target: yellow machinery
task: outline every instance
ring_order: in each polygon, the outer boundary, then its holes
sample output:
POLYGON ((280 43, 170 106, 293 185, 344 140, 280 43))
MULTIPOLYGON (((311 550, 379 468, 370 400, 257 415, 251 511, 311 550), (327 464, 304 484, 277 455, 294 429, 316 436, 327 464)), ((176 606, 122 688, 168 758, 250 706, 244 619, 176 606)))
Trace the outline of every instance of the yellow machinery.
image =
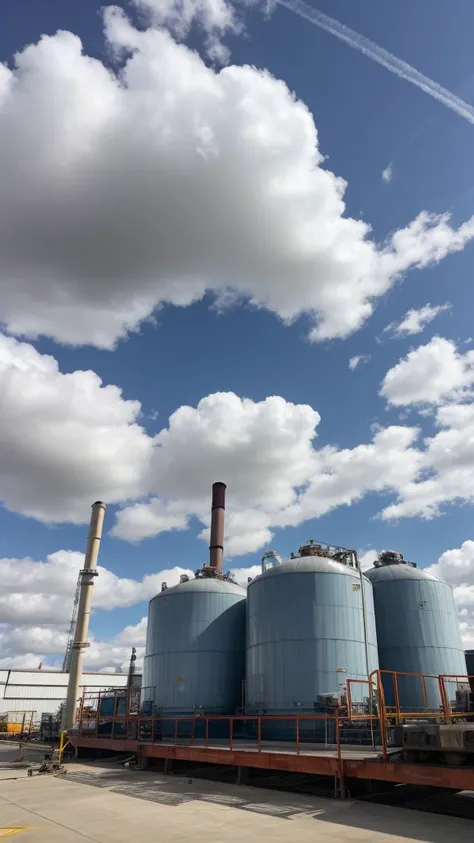
POLYGON ((0 735, 4 735, 8 736, 15 735, 28 735, 32 733, 34 728, 34 719, 36 712, 32 710, 24 710, 22 711, 10 711, 0 714, 0 735))

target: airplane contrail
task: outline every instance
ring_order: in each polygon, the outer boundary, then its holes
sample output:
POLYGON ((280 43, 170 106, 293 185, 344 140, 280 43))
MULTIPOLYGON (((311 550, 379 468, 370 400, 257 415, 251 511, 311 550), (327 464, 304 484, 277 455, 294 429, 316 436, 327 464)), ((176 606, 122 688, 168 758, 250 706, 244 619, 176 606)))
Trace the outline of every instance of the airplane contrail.
POLYGON ((395 56, 369 39, 333 18, 316 9, 302 0, 277 0, 278 4, 286 8, 344 42, 349 46, 365 55, 399 77, 404 79, 425 92, 474 125, 474 107, 417 70, 409 64, 395 56))

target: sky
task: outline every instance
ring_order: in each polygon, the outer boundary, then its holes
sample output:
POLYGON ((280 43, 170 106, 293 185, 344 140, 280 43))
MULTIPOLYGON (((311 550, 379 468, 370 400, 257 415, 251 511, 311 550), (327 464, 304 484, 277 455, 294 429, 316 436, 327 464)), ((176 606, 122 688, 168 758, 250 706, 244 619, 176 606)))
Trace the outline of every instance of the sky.
POLYGON ((243 584, 259 571, 262 554, 271 547, 285 558, 309 538, 356 549, 367 567, 382 549, 394 549, 453 584, 465 646, 474 647, 474 334, 471 290, 474 249, 474 60, 471 47, 474 8, 468 0, 381 3, 377 0, 285 0, 281 4, 222 0, 138 0, 103 6, 95 1, 18 0, 0 10, 0 404, 0 667, 61 666, 93 500, 108 503, 85 664, 90 669, 127 668, 131 645, 143 653, 148 602, 165 580, 171 585, 207 561, 211 482, 228 484, 225 564, 243 584))

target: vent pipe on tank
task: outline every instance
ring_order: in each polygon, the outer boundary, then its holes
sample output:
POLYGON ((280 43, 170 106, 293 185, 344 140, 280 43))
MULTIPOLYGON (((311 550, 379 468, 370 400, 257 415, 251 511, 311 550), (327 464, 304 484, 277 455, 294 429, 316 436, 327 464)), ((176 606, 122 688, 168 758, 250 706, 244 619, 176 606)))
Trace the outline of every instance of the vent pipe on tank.
POLYGON ((224 523, 225 515, 225 506, 226 484, 219 482, 215 482, 212 487, 212 508, 211 515, 210 552, 210 567, 215 570, 217 575, 222 574, 223 566, 224 523))

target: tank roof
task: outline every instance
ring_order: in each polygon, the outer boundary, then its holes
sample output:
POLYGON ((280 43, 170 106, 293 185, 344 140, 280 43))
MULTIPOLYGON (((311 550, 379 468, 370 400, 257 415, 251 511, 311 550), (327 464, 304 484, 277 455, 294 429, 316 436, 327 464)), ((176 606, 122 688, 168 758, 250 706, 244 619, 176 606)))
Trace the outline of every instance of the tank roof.
POLYGON ((342 563, 326 557, 318 556, 307 556, 305 557, 298 557, 285 561, 280 565, 268 568, 261 574, 256 577, 249 584, 249 588, 255 582, 267 577, 278 576, 294 573, 329 573, 350 576, 359 579, 360 575, 358 570, 342 563))
POLYGON ((198 593, 206 592, 209 593, 233 594, 245 597, 246 593, 246 589, 238 584, 232 582, 211 577, 204 577, 202 578, 190 579, 186 582, 182 582, 165 590, 158 593, 150 602, 163 597, 167 597, 172 594, 189 592, 198 593))
POLYGON ((422 569, 412 567, 407 564, 401 563, 399 564, 387 564, 372 568, 364 572, 365 576, 373 583, 392 580, 429 580, 445 584, 444 581, 436 577, 432 574, 422 569))

